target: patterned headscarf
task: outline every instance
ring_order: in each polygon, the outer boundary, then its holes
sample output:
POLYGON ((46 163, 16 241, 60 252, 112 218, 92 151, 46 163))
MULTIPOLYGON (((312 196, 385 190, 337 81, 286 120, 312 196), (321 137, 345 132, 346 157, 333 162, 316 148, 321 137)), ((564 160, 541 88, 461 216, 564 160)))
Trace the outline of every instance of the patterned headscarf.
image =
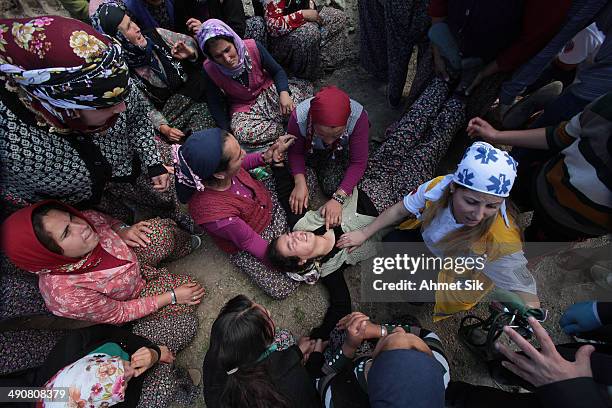
POLYGON ((147 66, 157 73, 160 79, 164 81, 169 88, 174 89, 183 84, 183 80, 187 77, 179 61, 173 58, 166 48, 165 44, 157 44, 151 36, 143 32, 142 33, 148 44, 143 48, 133 43, 125 37, 118 27, 127 11, 125 6, 122 2, 115 0, 106 0, 96 11, 91 17, 92 26, 99 32, 116 38, 120 43, 123 49, 123 56, 127 62, 130 68, 135 68, 147 66), (160 64, 155 56, 159 57, 160 64))
MULTIPOLYGON (((517 169, 518 163, 506 152, 496 148, 485 142, 476 142, 467 148, 461 161, 453 176, 452 181, 469 189, 480 192, 504 198, 509 196, 517 174, 517 169)), ((505 200, 499 208, 507 226, 509 223, 506 212, 505 200)))
POLYGON ((454 182, 472 190, 494 195, 500 197, 508 197, 516 177, 517 163, 507 152, 500 150, 485 142, 476 142, 467 148, 461 161, 458 166, 453 178, 454 182))
POLYGON ((56 119, 51 122, 63 124, 71 116, 67 111, 78 109, 91 110, 111 107, 125 100, 129 89, 128 67, 121 57, 121 46, 96 32, 91 26, 74 19, 55 16, 43 16, 38 18, 0 19, 0 76, 7 81, 7 88, 15 90, 22 90, 25 98, 24 102, 34 109, 44 114, 49 113, 56 119))
POLYGON ((223 74, 234 77, 241 74, 245 68, 250 68, 251 62, 243 40, 226 24, 222 21, 217 19, 209 19, 203 23, 196 36, 200 48, 209 60, 217 65, 223 74), (229 69, 220 64, 217 64, 214 60, 208 53, 206 47, 206 41, 217 36, 226 36, 233 39, 233 43, 236 48, 239 59, 239 63, 237 67, 232 69, 229 69))
POLYGON ((109 407, 124 401, 127 384, 124 374, 123 360, 119 357, 114 357, 104 353, 98 353, 85 356, 73 363, 63 368, 58 372, 43 386, 47 389, 68 388, 68 402, 61 402, 43 401, 40 406, 47 408, 56 407, 86 407, 96 408, 109 407))
MULTIPOLYGON (((4 253, 11 261, 15 265, 21 269, 38 274, 48 273, 57 274, 63 274, 67 273, 76 274, 108 269, 124 265, 128 262, 118 259, 103 249, 100 243, 87 255, 80 259, 71 258, 48 250, 38 239, 35 233, 32 222, 32 215, 35 209, 43 205, 51 203, 61 205, 66 212, 87 221, 86 217, 74 208, 54 200, 45 200, 17 211, 7 218, 3 223, 0 229, 0 245, 4 253)), ((96 232, 95 227, 89 223, 92 230, 96 232)))

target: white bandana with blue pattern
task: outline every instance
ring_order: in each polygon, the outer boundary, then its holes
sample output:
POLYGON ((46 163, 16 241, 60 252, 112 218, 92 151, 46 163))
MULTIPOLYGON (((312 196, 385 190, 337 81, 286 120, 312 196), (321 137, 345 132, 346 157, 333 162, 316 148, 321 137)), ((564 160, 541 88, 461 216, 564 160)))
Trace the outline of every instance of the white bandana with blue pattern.
MULTIPOLYGON (((508 197, 511 189, 516 178, 518 163, 506 152, 496 148, 485 142, 476 142, 467 148, 457 169, 453 176, 453 182, 463 186, 472 190, 501 197, 508 197)), ((500 210, 507 226, 509 224, 506 213, 505 200, 500 208, 500 210)))

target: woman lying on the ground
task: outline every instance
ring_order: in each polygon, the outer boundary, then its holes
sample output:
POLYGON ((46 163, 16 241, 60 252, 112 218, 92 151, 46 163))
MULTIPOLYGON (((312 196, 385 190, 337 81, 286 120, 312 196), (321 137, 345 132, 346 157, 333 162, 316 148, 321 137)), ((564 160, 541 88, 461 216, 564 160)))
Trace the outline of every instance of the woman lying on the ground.
POLYGON ((271 53, 282 66, 286 67, 289 73, 297 77, 312 80, 316 79, 322 71, 329 71, 334 69, 347 59, 349 49, 347 16, 343 11, 330 7, 324 6, 318 12, 313 1, 305 0, 294 1, 278 0, 254 0, 256 14, 258 10, 263 15, 269 36, 268 47, 271 53))
POLYGON ((130 226, 103 214, 92 210, 81 213, 69 206, 49 199, 13 213, 2 225, 2 249, 11 261, 20 268, 39 275, 39 287, 48 308, 55 315, 99 323, 121 324, 137 320, 133 331, 150 339, 167 345, 174 351, 182 348, 191 341, 197 329, 197 319, 194 312, 204 294, 204 289, 188 276, 169 273, 166 269, 157 267, 161 261, 176 259, 186 255, 199 245, 200 239, 181 231, 172 220, 156 218, 130 226))
MULTIPOLYGON (((281 236, 274 244, 279 259, 299 267, 317 260, 324 261, 319 268, 322 274, 329 274, 344 263, 356 263, 375 254, 374 241, 378 241, 382 232, 408 218, 399 228, 409 231, 393 232, 387 241, 416 242, 423 241, 431 253, 439 257, 451 256, 488 255, 484 270, 472 273, 474 277, 487 283, 484 291, 436 291, 435 321, 446 317, 455 312, 473 307, 494 284, 504 289, 514 291, 531 307, 539 307, 535 281, 526 266, 527 262, 523 254, 521 236, 511 204, 506 202, 516 175, 516 163, 508 154, 485 143, 478 142, 468 148, 455 173, 435 178, 422 184, 400 201, 386 209, 376 218, 363 219, 358 212, 342 224, 342 228, 325 231, 325 223, 321 216, 315 213, 310 213, 297 223, 294 229, 314 232, 295 232, 281 236)), ((442 270, 438 277, 439 282, 454 282, 454 271, 442 270)), ((354 199, 345 203, 345 212, 354 214, 354 199)))
MULTIPOLYGON (((123 328, 111 325, 98 325, 72 331, 64 337, 48 352, 48 356, 42 366, 10 375, 2 380, 3 385, 41 387, 49 389, 64 387, 70 388, 66 406, 92 406, 137 407, 166 408, 171 402, 179 401, 185 404, 192 403, 198 391, 184 371, 173 369, 172 364, 175 359, 173 353, 165 346, 156 344, 123 328)), ((58 406, 58 402, 52 403, 44 402, 43 407, 58 406)))
POLYGON ((185 136, 185 132, 190 132, 215 126, 206 104, 206 93, 201 68, 198 63, 197 43, 189 36, 159 28, 142 31, 126 12, 125 6, 122 2, 108 1, 101 5, 91 18, 93 27, 100 32, 115 38, 121 43, 124 57, 129 67, 131 75, 137 85, 149 99, 155 108, 149 111, 149 116, 154 127, 171 142, 177 142, 185 136))
POLYGON ((251 177, 247 170, 275 162, 282 162, 287 148, 295 137, 283 136, 263 153, 244 153, 235 137, 224 130, 216 128, 194 133, 183 146, 175 146, 174 152, 175 174, 179 200, 188 204, 189 212, 197 224, 210 234, 220 249, 230 254, 230 261, 253 280, 267 294, 278 299, 283 299, 297 289, 298 283, 263 263, 269 240, 287 230, 287 221, 283 209, 279 204, 272 178, 261 182, 251 177))
POLYGON ((300 80, 288 80, 286 74, 265 48, 254 40, 243 40, 230 28, 220 20, 210 19, 203 24, 197 34, 198 45, 208 59, 204 63, 204 74, 206 78, 209 108, 219 128, 232 131, 242 146, 248 150, 264 149, 272 144, 277 138, 285 133, 284 124, 297 103, 312 95, 313 88, 310 83, 300 80), (223 109, 223 92, 228 100, 231 123, 228 123, 227 116, 223 109))
MULTIPOLYGON (((288 155, 290 169, 294 179, 295 187, 291 194, 290 201, 291 211, 295 214, 301 214, 308 207, 309 193, 305 178, 306 163, 313 168, 324 194, 330 197, 335 196, 341 200, 350 195, 364 173, 368 164, 369 142, 369 124, 367 112, 361 104, 349 98, 347 94, 335 87, 331 86, 321 89, 315 96, 300 103, 292 113, 288 124, 287 133, 297 136, 296 142, 290 147, 288 155)), ((322 213, 326 218, 328 225, 338 225, 341 221, 341 204, 335 199, 329 199, 322 209, 322 213)))
POLYGON ((413 359, 420 361, 426 355, 428 370, 437 373, 431 377, 432 389, 437 386, 442 395, 431 396, 437 400, 442 397, 444 384, 448 382, 448 366, 439 347, 437 336, 429 331, 415 327, 399 328, 371 323, 365 315, 358 313, 346 316, 342 326, 346 333, 344 340, 339 342, 329 351, 331 358, 326 362, 323 355, 325 347, 322 341, 301 337, 297 344, 290 333, 276 329, 274 322, 266 308, 241 295, 230 300, 224 307, 212 326, 210 348, 206 354, 203 367, 205 400, 208 406, 246 407, 265 401, 267 406, 282 407, 330 407, 332 400, 335 408, 346 407, 367 406, 367 375, 372 361, 372 357, 364 357, 352 362, 364 340, 382 338, 373 356, 394 349, 408 349, 420 353, 413 359), (413 331, 418 334, 408 334, 413 331))

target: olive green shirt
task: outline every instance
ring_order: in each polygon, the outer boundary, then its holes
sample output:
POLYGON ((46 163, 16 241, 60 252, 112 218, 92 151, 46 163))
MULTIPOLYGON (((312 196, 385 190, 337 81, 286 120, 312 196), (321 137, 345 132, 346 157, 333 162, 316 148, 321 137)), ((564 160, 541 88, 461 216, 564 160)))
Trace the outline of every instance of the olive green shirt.
MULTIPOLYGON (((322 278, 336 271, 345 263, 353 265, 376 255, 383 236, 393 229, 390 227, 377 232, 360 246, 349 253, 346 249, 342 249, 333 257, 322 264, 320 271, 322 278)), ((351 196, 348 196, 343 206, 342 215, 341 228, 345 233, 361 229, 373 222, 376 217, 361 214, 357 213, 358 189, 355 187, 351 196)), ((325 225, 325 219, 318 210, 310 210, 296 224, 293 229, 295 231, 313 231, 325 225)))

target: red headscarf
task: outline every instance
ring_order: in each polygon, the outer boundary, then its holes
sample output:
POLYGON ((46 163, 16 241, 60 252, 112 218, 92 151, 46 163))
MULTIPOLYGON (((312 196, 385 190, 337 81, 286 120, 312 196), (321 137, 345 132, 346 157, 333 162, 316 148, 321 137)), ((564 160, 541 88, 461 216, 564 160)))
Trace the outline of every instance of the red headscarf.
POLYGON ((85 216, 74 208, 54 200, 45 200, 17 211, 7 218, 1 226, 1 248, 14 265, 20 268, 37 274, 42 273, 67 273, 76 274, 113 268, 126 264, 128 261, 121 260, 106 252, 99 243, 92 252, 80 259, 71 258, 50 251, 39 241, 35 234, 32 222, 32 214, 35 209, 46 204, 53 203, 62 206, 67 212, 88 222, 93 231, 98 232, 85 216))
POLYGON ((334 127, 346 125, 351 112, 349 96, 344 92, 334 86, 329 86, 320 90, 311 101, 309 114, 311 123, 320 125, 334 127))

